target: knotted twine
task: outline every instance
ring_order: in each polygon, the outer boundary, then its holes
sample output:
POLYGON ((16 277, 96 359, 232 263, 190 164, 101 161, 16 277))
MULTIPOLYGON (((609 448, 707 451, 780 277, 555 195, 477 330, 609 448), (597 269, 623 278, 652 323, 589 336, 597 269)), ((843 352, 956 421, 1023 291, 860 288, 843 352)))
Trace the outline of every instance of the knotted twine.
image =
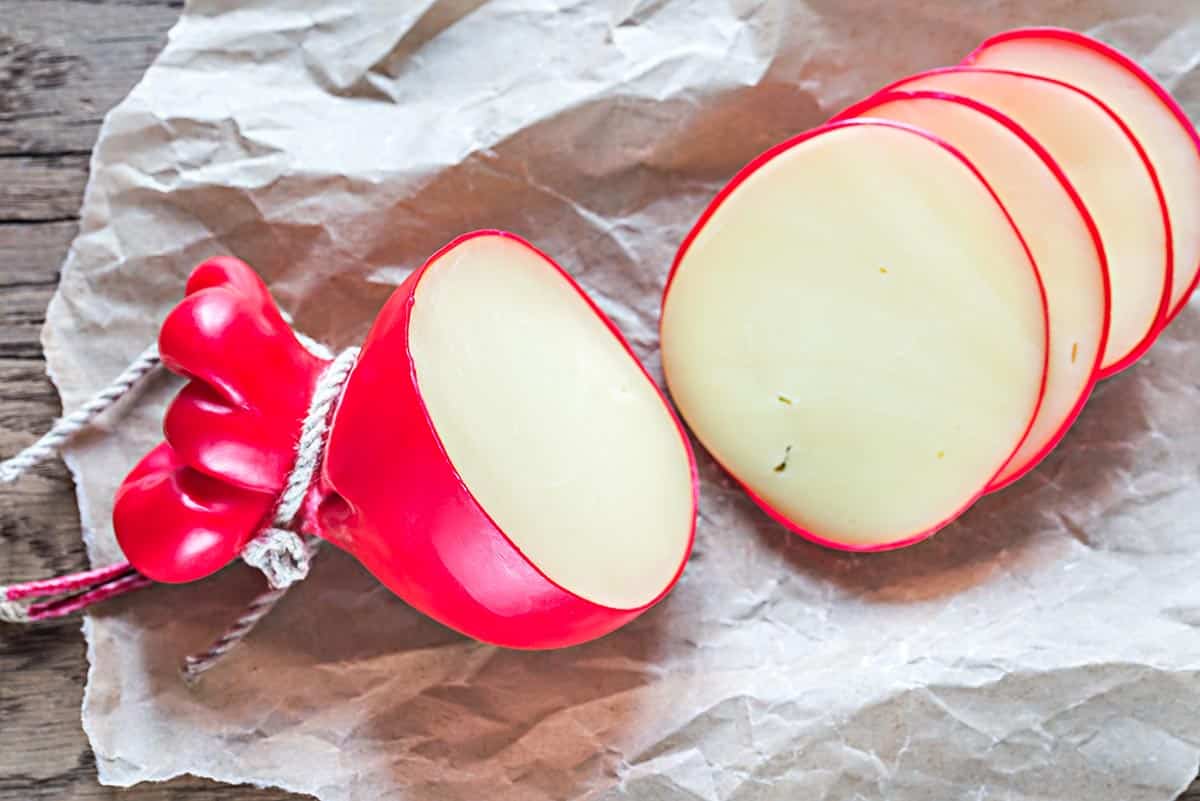
POLYGON ((182 670, 185 680, 194 681, 246 637, 259 621, 269 613, 292 585, 307 576, 311 559, 321 540, 311 535, 302 536, 294 530, 293 524, 323 456, 329 418, 361 349, 352 347, 342 351, 318 378, 296 448, 296 458, 276 506, 272 524, 261 532, 244 547, 241 556, 244 561, 260 570, 267 578, 269 589, 253 599, 240 616, 206 651, 185 658, 182 670))
MULTIPOLYGON (((295 519, 322 459, 330 416, 358 356, 359 348, 347 348, 335 358, 327 347, 296 331, 296 339, 316 357, 332 361, 318 378, 301 429, 294 462, 272 513, 272 522, 245 545, 240 558, 263 573, 270 587, 255 597, 223 634, 205 652, 186 657, 180 672, 191 683, 240 643, 283 597, 290 587, 307 576, 320 539, 295 530, 295 519)), ((154 584, 126 562, 72 575, 0 587, 0 623, 29 623, 65 616, 92 605, 154 584)), ((64 446, 162 365, 156 344, 143 351, 116 379, 73 412, 60 418, 45 435, 16 455, 0 463, 0 483, 13 483, 35 466, 58 455, 64 446)))

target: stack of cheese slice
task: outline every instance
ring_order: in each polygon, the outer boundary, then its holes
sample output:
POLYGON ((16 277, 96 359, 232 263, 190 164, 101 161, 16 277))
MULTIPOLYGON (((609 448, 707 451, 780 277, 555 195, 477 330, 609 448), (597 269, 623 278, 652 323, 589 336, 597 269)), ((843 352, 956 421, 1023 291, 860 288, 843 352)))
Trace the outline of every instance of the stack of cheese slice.
POLYGON ((672 395, 697 437, 770 514, 805 537, 842 549, 881 550, 920 541, 952 521, 984 493, 1006 486, 1032 469, 1061 439, 1097 382, 1135 363, 1185 305, 1200 270, 1200 139, 1182 110, 1149 74, 1109 46, 1067 30, 1031 29, 1010 32, 986 41, 960 65, 906 78, 753 161, 715 199, 680 248, 664 297, 662 332, 664 367, 672 395))

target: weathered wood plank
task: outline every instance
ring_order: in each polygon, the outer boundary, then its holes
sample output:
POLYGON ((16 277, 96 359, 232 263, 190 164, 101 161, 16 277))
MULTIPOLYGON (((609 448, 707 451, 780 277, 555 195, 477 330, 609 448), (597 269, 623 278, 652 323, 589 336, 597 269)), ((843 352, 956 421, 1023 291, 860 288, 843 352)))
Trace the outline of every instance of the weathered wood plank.
POLYGON ((166 32, 182 7, 182 0, 87 2, 80 0, 4 0, 0 5, 0 155, 16 153, 85 153, 91 150, 101 117, 127 93, 162 46, 166 32))
POLYGON ((0 221, 40 222, 70 220, 78 214, 88 174, 89 152, 64 151, 59 153, 29 155, 11 154, 0 157, 0 221))
POLYGON ((74 220, 50 223, 27 224, 0 219, 0 289, 7 289, 15 286, 37 284, 53 288, 57 283, 60 265, 78 226, 74 220))
MULTIPOLYGON (((59 412, 58 397, 45 377, 39 339, 46 304, 56 283, 59 268, 77 228, 76 217, 87 176, 88 158, 103 114, 130 89, 157 53, 182 4, 181 0, 94 3, 57 0, 0 0, 0 454, 11 454, 30 440, 30 432, 43 430, 59 412)), ((0 801, 206 800, 232 797, 229 788, 196 778, 122 791, 98 785, 94 760, 78 721, 87 662, 77 620, 26 629, 0 629, 0 801)), ((86 566, 71 480, 65 468, 58 463, 44 466, 16 486, 0 489, 0 582, 77 570, 86 566)), ((239 788, 236 797, 250 801, 268 801, 294 797, 283 793, 239 788)))
MULTIPOLYGON (((0 801, 88 801, 117 798, 144 801, 228 799, 230 791, 218 784, 192 779, 120 791, 98 785, 93 757, 78 722, 86 665, 78 621, 70 620, 28 629, 0 628, 0 797, 0 801)), ((45 377, 38 337, 58 267, 74 234, 75 222, 37 225, 0 225, 0 259, 8 267, 0 276, 0 455, 15 452, 52 421, 59 408, 57 396, 45 377)), ((60 463, 46 464, 16 485, 0 489, 0 582, 79 570, 85 566, 85 554, 79 538, 79 521, 69 474, 60 463)), ((243 789, 236 796, 251 801, 269 801, 294 797, 284 793, 243 789)))

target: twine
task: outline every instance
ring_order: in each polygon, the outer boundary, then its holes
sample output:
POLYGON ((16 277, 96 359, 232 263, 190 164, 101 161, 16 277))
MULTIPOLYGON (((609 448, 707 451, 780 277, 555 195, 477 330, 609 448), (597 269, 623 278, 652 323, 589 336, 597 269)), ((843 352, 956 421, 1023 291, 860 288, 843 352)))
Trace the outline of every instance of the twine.
POLYGON ((0 587, 0 622, 15 624, 24 624, 32 622, 29 617, 25 604, 8 600, 2 596, 7 594, 8 588, 4 587, 0 587))
MULTIPOLYGON (((0 623, 25 624, 61 617, 98 602, 148 586, 151 582, 125 562, 76 574, 0 587, 0 623), (29 599, 63 596, 54 601, 33 602, 29 599)), ((73 412, 58 419, 44 435, 14 456, 0 463, 0 483, 13 483, 36 466, 59 455, 63 447, 76 435, 86 429, 144 379, 157 371, 162 363, 156 342, 145 349, 110 383, 73 412)))
POLYGON ((80 573, 28 582, 7 587, 0 587, 0 622, 15 623, 31 623, 66 616, 94 604, 151 585, 151 580, 140 574, 127 563, 120 563, 80 573))
POLYGON ((245 547, 242 553, 243 560, 262 571, 267 578, 270 588, 253 599, 242 613, 206 651, 185 658, 181 671, 186 681, 193 682, 241 642, 284 596, 291 585, 307 576, 311 559, 320 541, 310 535, 303 539, 291 528, 323 456, 330 415, 358 356, 359 348, 349 348, 341 352, 318 379, 302 428, 296 451, 296 459, 277 504, 272 526, 265 529, 245 547))
POLYGON ((14 456, 0 463, 0 482, 11 484, 35 466, 56 457, 67 442, 123 397, 140 381, 159 367, 161 360, 156 343, 141 353, 113 382, 100 391, 74 412, 61 418, 38 440, 14 456))
MULTIPOLYGON (((186 658, 181 670, 186 680, 193 682, 245 638, 274 607, 292 585, 308 576, 311 560, 319 546, 319 540, 291 529, 323 456, 329 418, 357 358, 359 348, 347 348, 334 359, 330 349, 300 332, 293 332, 300 343, 318 358, 333 361, 318 378, 296 449, 296 459, 277 502, 271 526, 264 529, 242 549, 242 560, 264 573, 270 589, 256 596, 228 629, 205 652, 186 658)), ((25 624, 64 616, 103 601, 153 584, 126 562, 72 575, 0 587, 0 623, 25 624), (53 598, 34 602, 38 598, 53 598)), ((64 446, 162 365, 157 344, 149 346, 115 379, 73 413, 63 416, 36 442, 0 464, 0 483, 12 483, 37 465, 59 455, 64 446)))

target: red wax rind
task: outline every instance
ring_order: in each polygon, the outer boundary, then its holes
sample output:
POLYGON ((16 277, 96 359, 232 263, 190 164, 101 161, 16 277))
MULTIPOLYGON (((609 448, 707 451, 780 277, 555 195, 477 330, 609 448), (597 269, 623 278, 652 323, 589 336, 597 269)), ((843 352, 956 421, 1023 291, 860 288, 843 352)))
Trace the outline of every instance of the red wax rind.
MULTIPOLYGON (((433 257, 397 289, 377 318, 335 416, 325 461, 324 482, 344 500, 322 524, 327 537, 351 550, 378 579, 418 609, 448 625, 483 641, 518 648, 562 647, 594 639, 621 626, 657 602, 675 584, 673 579, 653 601, 634 609, 612 609, 583 599, 549 580, 511 542, 477 502, 449 461, 420 396, 408 340, 416 290, 423 277, 441 263, 442 256, 475 236, 503 236, 534 249, 511 234, 485 231, 459 238, 433 257), (331 524, 334 516, 349 523, 331 524)), ((631 357, 635 358, 616 328, 588 301, 631 357)), ((549 267, 561 271, 549 258, 539 253, 549 267)), ((694 463, 692 471, 693 502, 696 494, 694 463)))
MULTIPOLYGON (((679 578, 694 534, 697 485, 694 459, 680 424, 615 327, 558 266, 523 240, 502 232, 482 231, 458 239, 433 257, 394 292, 370 332, 330 420, 324 462, 301 510, 298 528, 326 538, 355 555, 380 581, 421 611, 476 639, 515 648, 555 648, 588 641, 618 628, 657 602, 679 578), (418 284, 453 248, 479 237, 500 237, 529 249, 577 293, 627 353, 664 405, 689 461, 691 500, 687 547, 670 582, 651 601, 630 609, 614 609, 585 599, 551 580, 515 546, 468 489, 442 446, 418 387, 408 332, 418 284)), ((181 582, 202 578, 227 565, 268 521, 291 469, 296 441, 316 382, 327 363, 306 351, 278 312, 261 280, 242 261, 222 258, 204 263, 193 274, 186 297, 164 322, 159 344, 166 366, 192 379, 168 410, 164 427, 167 440, 147 455, 129 475, 117 493, 113 520, 119 542, 133 566, 156 581, 181 582)))
POLYGON ((165 441, 141 460, 116 492, 113 517, 117 540, 129 561, 143 574, 159 582, 178 583, 204 578, 232 561, 269 515, 290 469, 295 443, 315 382, 326 362, 307 352, 278 311, 263 282, 246 263, 225 257, 204 262, 192 272, 183 301, 165 318, 158 344, 165 366, 191 379, 168 409, 164 421, 165 441))

